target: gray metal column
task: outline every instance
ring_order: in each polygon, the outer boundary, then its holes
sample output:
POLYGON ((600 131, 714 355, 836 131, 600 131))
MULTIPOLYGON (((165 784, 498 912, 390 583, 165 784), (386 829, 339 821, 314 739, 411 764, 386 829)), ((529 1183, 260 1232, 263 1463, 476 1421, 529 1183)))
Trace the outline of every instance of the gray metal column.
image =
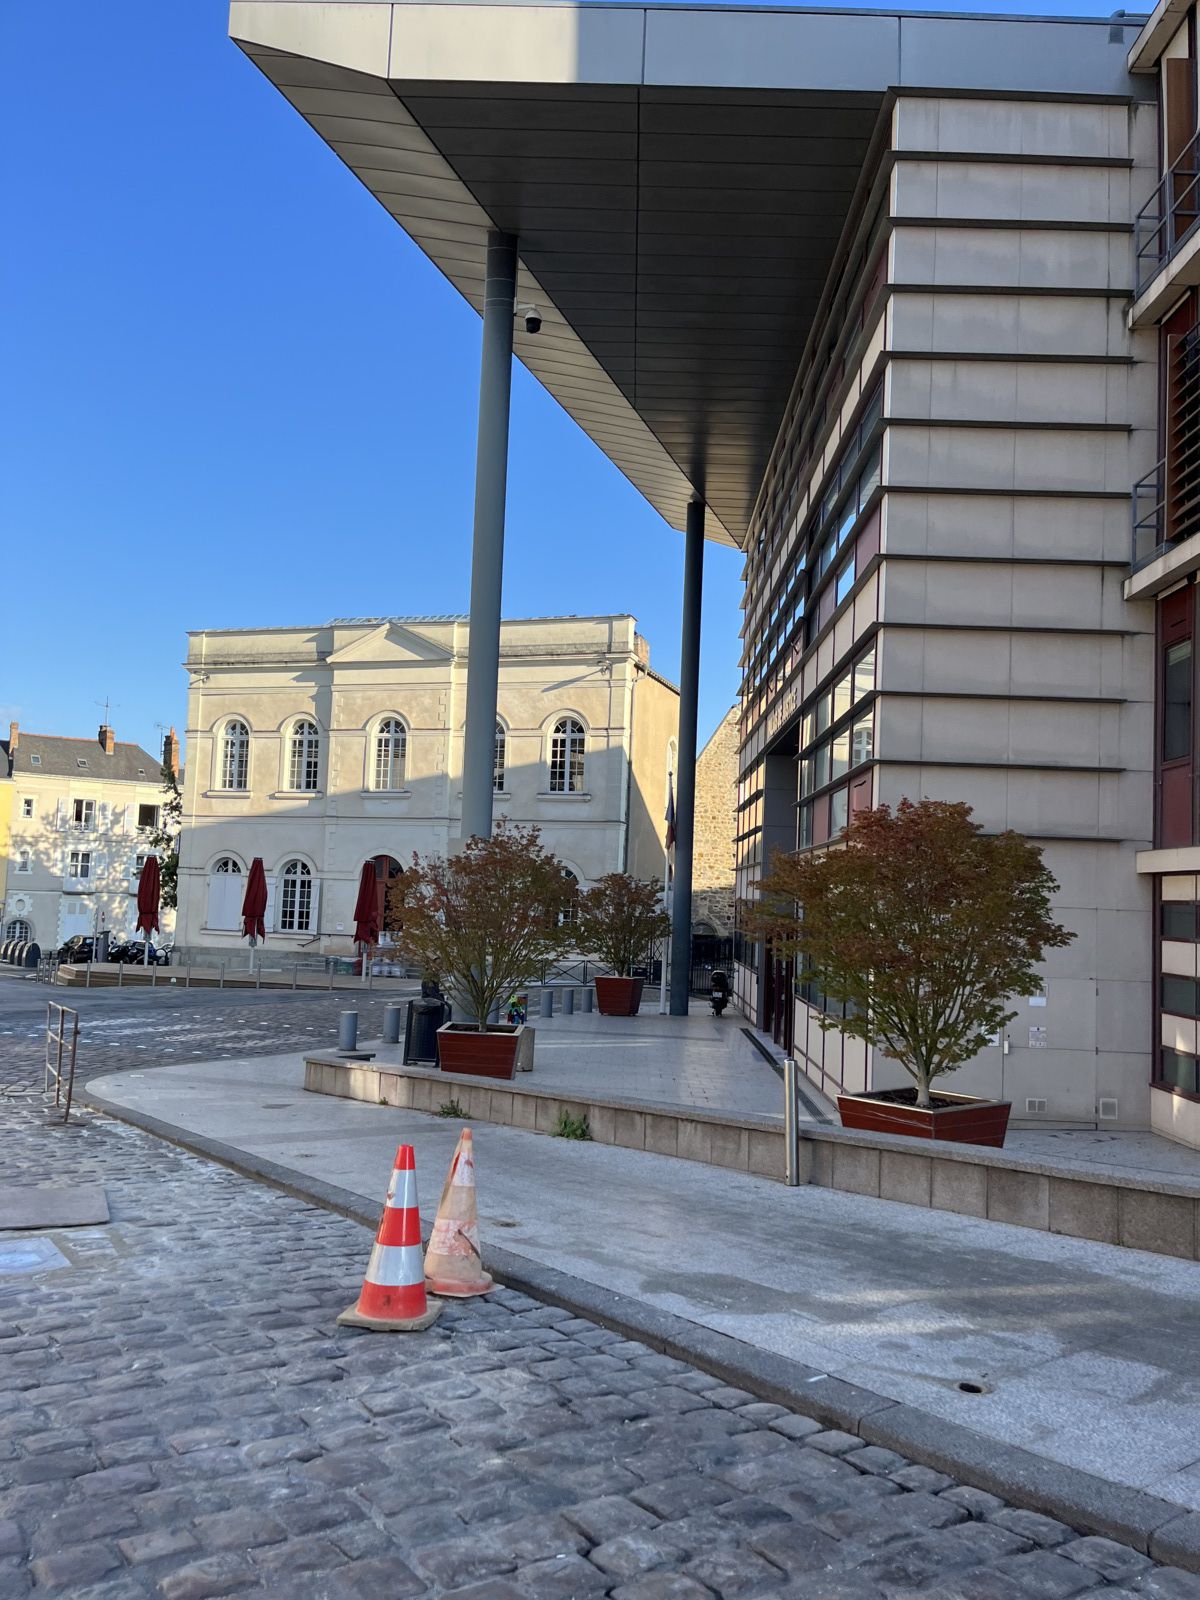
POLYGON ((517 238, 494 230, 488 236, 481 361, 468 658, 461 837, 490 836, 492 829, 496 715, 510 402, 517 251, 517 238))
POLYGON ((675 849, 672 912, 670 995, 670 1015, 687 1016, 690 987, 691 919, 696 757, 705 507, 701 502, 691 501, 687 509, 684 561, 679 713, 676 788, 675 849))

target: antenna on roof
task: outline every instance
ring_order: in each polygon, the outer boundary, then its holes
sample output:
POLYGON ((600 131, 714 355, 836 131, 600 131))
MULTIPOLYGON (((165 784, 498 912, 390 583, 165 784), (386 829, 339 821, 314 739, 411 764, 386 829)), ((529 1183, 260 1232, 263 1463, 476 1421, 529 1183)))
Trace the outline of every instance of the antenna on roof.
POLYGON ((104 722, 106 726, 109 725, 110 709, 120 709, 119 704, 113 707, 109 697, 106 696, 105 700, 101 702, 97 700, 94 704, 102 707, 104 714, 104 722))

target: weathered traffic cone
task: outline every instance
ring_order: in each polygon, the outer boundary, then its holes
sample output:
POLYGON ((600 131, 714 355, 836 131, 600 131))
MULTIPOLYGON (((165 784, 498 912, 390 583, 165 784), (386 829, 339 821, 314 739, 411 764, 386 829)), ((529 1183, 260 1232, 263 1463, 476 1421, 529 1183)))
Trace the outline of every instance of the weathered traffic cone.
POLYGON ((358 1302, 336 1318, 338 1324, 380 1331, 419 1331, 429 1327, 441 1313, 441 1304, 428 1299, 425 1287, 415 1173, 415 1154, 412 1145, 399 1146, 387 1196, 358 1302))
POLYGON ((450 1297, 468 1297, 486 1293, 494 1287, 493 1279, 483 1270, 478 1227, 472 1133, 464 1127, 452 1160, 426 1253, 425 1274, 428 1286, 434 1293, 450 1297))

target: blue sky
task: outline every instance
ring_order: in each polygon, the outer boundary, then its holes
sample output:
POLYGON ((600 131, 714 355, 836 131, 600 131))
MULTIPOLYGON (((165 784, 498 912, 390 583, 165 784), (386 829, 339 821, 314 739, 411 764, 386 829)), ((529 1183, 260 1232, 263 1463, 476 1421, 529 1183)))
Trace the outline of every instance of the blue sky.
MULTIPOLYGON (((334 616, 466 611, 480 324, 475 314, 229 41, 224 0, 70 0, 53 14, 35 4, 0 5, 0 55, 13 64, 0 105, 7 245, 0 257, 5 329, 0 346, 0 511, 7 599, 0 631, 0 721, 65 735, 90 733, 108 696, 118 735, 157 748, 157 723, 185 726, 184 635, 190 628, 318 623, 334 616)), ((514 383, 505 593, 506 615, 633 611, 662 673, 677 677, 682 542, 519 365, 514 383)), ((737 695, 740 553, 707 547, 700 738, 704 739, 737 695)), ((1099 8, 1060 4, 1019 10, 1091 15, 1099 8)))

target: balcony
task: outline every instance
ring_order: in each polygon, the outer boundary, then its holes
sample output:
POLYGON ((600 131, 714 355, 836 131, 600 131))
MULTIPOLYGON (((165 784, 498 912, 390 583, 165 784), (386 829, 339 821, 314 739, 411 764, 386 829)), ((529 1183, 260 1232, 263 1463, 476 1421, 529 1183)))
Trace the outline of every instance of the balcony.
POLYGON ((1131 569, 1133 573, 1165 554, 1171 547, 1171 542, 1165 539, 1165 461, 1159 461, 1150 473, 1134 484, 1132 492, 1132 534, 1131 569))
POLYGON ((1135 219, 1135 298, 1140 297, 1179 248, 1195 233, 1200 217, 1200 131, 1187 145, 1177 161, 1161 179, 1153 194, 1135 219))

